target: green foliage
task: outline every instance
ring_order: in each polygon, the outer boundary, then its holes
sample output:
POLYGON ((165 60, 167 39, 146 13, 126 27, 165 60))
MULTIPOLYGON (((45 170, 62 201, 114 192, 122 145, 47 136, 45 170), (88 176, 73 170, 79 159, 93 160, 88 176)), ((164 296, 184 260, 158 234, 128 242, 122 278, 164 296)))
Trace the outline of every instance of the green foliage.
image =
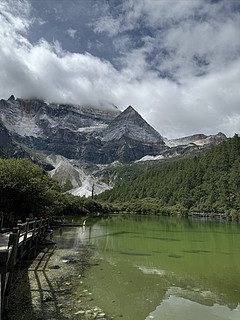
MULTIPOLYGON (((62 192, 65 192, 72 189, 73 187, 71 182, 69 178, 63 186, 62 184, 62 192)), ((55 177, 54 177, 55 179, 57 178, 55 177)))
POLYGON ((148 166, 152 165, 151 164, 151 163, 147 164, 137 163, 127 164, 118 163, 109 166, 101 172, 101 180, 105 183, 109 184, 112 182, 117 183, 121 181, 127 181, 134 180, 144 172, 147 170, 148 166))
POLYGON ((74 196, 74 195, 67 193, 65 193, 60 195, 56 201, 57 213, 55 209, 55 212, 59 215, 63 215, 61 214, 68 215, 84 215, 93 214, 98 212, 102 212, 102 210, 101 205, 97 203, 91 199, 83 197, 74 196))
POLYGON ((240 139, 236 134, 234 137, 212 148, 203 154, 198 154, 193 157, 189 158, 161 162, 152 166, 133 180, 127 181, 119 181, 113 189, 106 191, 98 196, 99 200, 117 205, 115 203, 127 203, 130 209, 129 203, 136 205, 134 211, 143 210, 154 212, 171 208, 175 212, 187 212, 191 211, 200 212, 213 212, 226 213, 232 216, 237 215, 240 209, 240 139), (149 199, 154 199, 153 203, 149 204, 149 199))
POLYGON ((65 214, 90 214, 96 212, 101 211, 101 206, 92 200, 62 193, 61 188, 56 180, 52 179, 42 168, 26 159, 0 159, 0 212, 17 216, 23 216, 27 217, 30 212, 34 213, 34 215, 40 215, 43 210, 47 210, 48 213, 56 215, 65 214))
POLYGON ((33 164, 27 159, 18 160, 16 159, 8 159, 6 160, 0 159, 0 210, 4 212, 17 212, 21 213, 39 210, 50 204, 56 192, 60 190, 57 182, 50 178, 44 170, 38 166, 33 164))

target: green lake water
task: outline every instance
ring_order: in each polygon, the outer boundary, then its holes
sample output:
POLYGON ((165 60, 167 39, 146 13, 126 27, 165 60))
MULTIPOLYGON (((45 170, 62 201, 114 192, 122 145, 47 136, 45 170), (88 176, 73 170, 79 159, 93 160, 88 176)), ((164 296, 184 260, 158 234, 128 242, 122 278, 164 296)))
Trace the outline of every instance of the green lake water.
POLYGON ((71 239, 73 247, 85 242, 93 247, 93 266, 86 273, 85 283, 91 290, 94 303, 115 319, 132 320, 211 320, 215 319, 230 320, 240 319, 240 224, 232 222, 210 221, 204 221, 172 217, 124 216, 114 216, 99 218, 96 222, 89 226, 72 230, 75 236, 71 239))

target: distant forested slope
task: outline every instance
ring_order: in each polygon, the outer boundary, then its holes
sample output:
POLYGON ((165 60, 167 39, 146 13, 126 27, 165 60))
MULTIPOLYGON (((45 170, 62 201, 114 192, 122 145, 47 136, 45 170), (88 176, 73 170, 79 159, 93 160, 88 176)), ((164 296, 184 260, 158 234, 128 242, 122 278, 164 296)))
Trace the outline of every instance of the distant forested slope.
POLYGON ((121 209, 148 212, 155 212, 163 210, 173 210, 178 212, 193 211, 226 213, 233 216, 237 216, 240 210, 240 139, 236 134, 234 137, 212 148, 203 154, 197 154, 190 158, 161 162, 156 165, 149 166, 149 169, 138 176, 135 180, 125 181, 119 181, 113 189, 98 195, 97 199, 106 202, 114 204, 118 203, 121 209))

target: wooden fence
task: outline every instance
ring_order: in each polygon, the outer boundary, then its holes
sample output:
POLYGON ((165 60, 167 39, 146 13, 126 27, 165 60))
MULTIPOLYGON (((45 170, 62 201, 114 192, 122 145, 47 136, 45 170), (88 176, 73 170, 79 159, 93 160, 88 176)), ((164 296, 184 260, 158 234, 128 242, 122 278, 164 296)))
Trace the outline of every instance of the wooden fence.
POLYGON ((40 218, 40 219, 35 218, 34 220, 26 219, 25 223, 18 221, 17 227, 13 229, 11 233, 5 233, 0 235, 0 301, 1 312, 0 313, 0 320, 2 319, 2 311, 8 307, 8 301, 12 279, 13 277, 15 264, 25 256, 31 254, 32 250, 37 250, 38 244, 45 241, 47 235, 51 233, 49 225, 49 220, 40 218))

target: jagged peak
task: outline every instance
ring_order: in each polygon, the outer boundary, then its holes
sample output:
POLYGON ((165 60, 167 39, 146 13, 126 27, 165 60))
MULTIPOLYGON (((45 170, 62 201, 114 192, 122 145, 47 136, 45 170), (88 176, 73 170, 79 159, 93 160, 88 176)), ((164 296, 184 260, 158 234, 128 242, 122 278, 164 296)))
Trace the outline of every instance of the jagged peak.
POLYGON ((130 105, 123 111, 126 112, 136 112, 137 114, 137 111, 130 105))
POLYGON ((119 140, 123 137, 127 137, 136 140, 147 142, 152 142, 156 143, 162 141, 161 135, 144 120, 140 114, 130 105, 119 115, 111 122, 105 132, 104 136, 102 137, 102 141, 106 141, 119 140))
POLYGON ((142 118, 140 114, 130 105, 120 114, 126 115, 124 114, 128 114, 137 115, 140 116, 142 118))
POLYGON ((220 132, 219 132, 215 135, 221 137, 226 137, 226 135, 224 133, 220 132))
POLYGON ((142 117, 130 104, 126 109, 119 114, 114 120, 114 122, 124 121, 127 125, 127 123, 131 123, 133 121, 141 121, 138 123, 141 123, 150 126, 142 117))
POLYGON ((15 96, 12 94, 8 99, 8 101, 15 101, 15 96))

